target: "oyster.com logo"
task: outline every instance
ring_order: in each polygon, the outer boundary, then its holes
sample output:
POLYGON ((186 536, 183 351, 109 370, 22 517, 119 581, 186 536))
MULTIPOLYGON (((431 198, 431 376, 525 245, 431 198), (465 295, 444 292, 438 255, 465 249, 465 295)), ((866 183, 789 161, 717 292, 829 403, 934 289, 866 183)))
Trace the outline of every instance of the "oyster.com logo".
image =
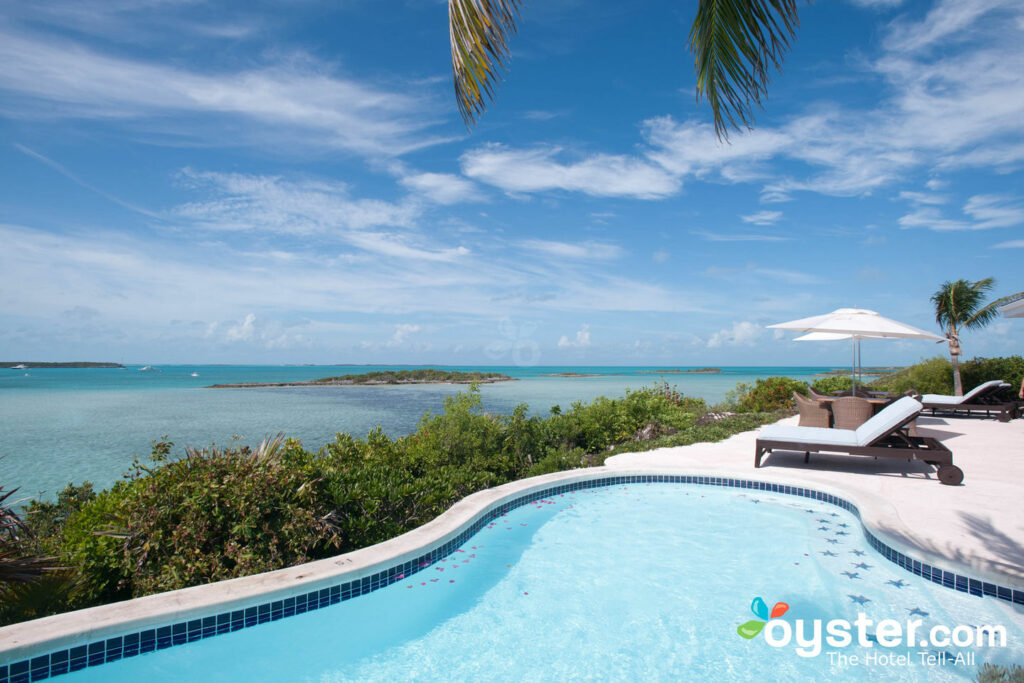
POLYGON ((782 616, 789 610, 789 604, 782 602, 776 602, 770 613, 764 600, 760 597, 755 597, 751 605, 751 610, 758 619, 745 622, 737 628, 737 633, 742 637, 749 640, 754 638, 760 634, 765 625, 770 619, 774 619, 782 616))

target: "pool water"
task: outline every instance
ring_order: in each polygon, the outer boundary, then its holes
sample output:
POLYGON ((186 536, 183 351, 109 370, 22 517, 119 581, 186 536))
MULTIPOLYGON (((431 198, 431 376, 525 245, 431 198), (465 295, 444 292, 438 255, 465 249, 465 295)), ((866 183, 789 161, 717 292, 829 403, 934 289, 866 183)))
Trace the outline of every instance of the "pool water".
POLYGON ((1024 609, 1001 600, 971 596, 932 584, 888 562, 868 546, 856 517, 836 506, 787 495, 684 484, 655 483, 582 489, 516 508, 486 526, 449 557, 386 588, 324 609, 60 676, 65 681, 314 681, 485 680, 538 681, 576 679, 617 680, 972 680, 982 662, 1010 663, 1024 661, 1024 609), (755 618, 750 604, 755 597, 790 605, 783 620, 856 619, 860 611, 873 620, 921 618, 924 626, 1003 625, 1007 633, 1006 647, 885 648, 825 647, 818 657, 802 658, 793 649, 769 647, 763 634, 748 640, 737 635, 737 626, 755 618), (839 665, 826 652, 909 654, 909 661, 898 664, 877 660, 839 665), (923 664, 918 652, 947 655, 947 664, 923 664), (953 663, 955 655, 974 656, 973 663, 953 663))

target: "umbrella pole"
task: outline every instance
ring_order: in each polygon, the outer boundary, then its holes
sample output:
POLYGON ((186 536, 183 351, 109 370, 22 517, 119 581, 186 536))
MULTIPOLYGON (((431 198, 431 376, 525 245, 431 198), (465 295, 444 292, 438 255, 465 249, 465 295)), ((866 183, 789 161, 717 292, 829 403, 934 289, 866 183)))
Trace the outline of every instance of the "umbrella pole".
POLYGON ((860 338, 857 338, 857 374, 859 383, 863 386, 863 380, 862 355, 861 342, 860 338))
POLYGON ((856 369, 856 339, 851 336, 852 365, 851 373, 853 386, 853 390, 852 395, 856 395, 857 382, 856 369))

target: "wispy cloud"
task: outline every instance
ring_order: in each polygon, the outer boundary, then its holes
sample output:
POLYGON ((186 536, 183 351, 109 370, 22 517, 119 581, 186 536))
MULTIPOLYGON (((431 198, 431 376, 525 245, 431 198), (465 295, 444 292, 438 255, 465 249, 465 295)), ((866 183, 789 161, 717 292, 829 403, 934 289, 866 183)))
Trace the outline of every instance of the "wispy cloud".
POLYGON ((399 182, 406 188, 439 204, 448 205, 466 202, 480 201, 483 199, 477 187, 471 182, 456 175, 444 173, 417 173, 402 177, 399 182))
POLYGON ((631 197, 639 199, 655 199, 672 195, 678 191, 680 185, 678 179, 658 165, 637 158, 621 155, 594 154, 575 161, 559 161, 563 149, 556 147, 539 147, 528 149, 514 149, 498 144, 490 144, 465 153, 461 158, 462 171, 467 177, 499 187, 507 192, 524 193, 558 190, 575 192, 604 197, 631 197))
POLYGON ((942 215, 937 209, 930 207, 920 208, 899 218, 899 223, 902 228, 925 228, 941 232, 949 231, 980 230, 1011 227, 1024 223, 1024 206, 1015 198, 992 195, 974 195, 968 199, 963 208, 963 213, 970 217, 970 220, 949 218, 942 215))
POLYGON ((777 242, 790 241, 791 238, 775 235, 753 234, 733 234, 719 233, 708 231, 699 230, 690 232, 708 241, 717 242, 777 242))
POLYGON ((152 218, 159 219, 163 217, 159 214, 122 199, 91 184, 82 179, 63 165, 36 151, 18 143, 14 143, 13 147, 24 154, 44 164, 83 188, 101 196, 116 204, 136 213, 152 218))
POLYGON ((756 225, 770 225, 779 221, 784 214, 780 211, 769 211, 765 210, 749 215, 742 215, 740 219, 744 222, 756 225))
POLYGON ((572 243, 534 239, 528 239, 518 243, 519 247, 527 250, 562 259, 583 260, 611 260, 619 258, 624 255, 624 251, 617 245, 593 242, 572 243))
MULTIPOLYGON (((259 137, 252 129, 250 142, 284 139, 311 146, 341 149, 367 155, 396 155, 439 142, 443 139, 426 132, 438 122, 429 112, 436 111, 429 98, 406 91, 392 91, 332 73, 332 69, 310 58, 281 61, 250 70, 214 74, 105 54, 77 43, 50 35, 44 38, 0 29, 0 91, 4 92, 0 115, 19 118, 32 117, 146 121, 158 130, 166 117, 186 115, 235 117, 259 128, 259 137)), ((214 139, 203 126, 195 125, 188 129, 207 143, 242 143, 245 131, 227 139, 214 139)), ((212 129, 224 136, 224 128, 208 117, 212 129)))

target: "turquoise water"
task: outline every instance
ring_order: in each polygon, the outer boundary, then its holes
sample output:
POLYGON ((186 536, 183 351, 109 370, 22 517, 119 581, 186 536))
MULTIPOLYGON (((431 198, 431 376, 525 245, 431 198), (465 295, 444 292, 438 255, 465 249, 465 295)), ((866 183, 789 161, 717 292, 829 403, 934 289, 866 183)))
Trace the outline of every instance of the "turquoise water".
POLYGON ((515 509, 480 531, 449 557, 380 591, 313 612, 73 673, 67 683, 149 681, 462 681, 664 680, 737 681, 972 680, 982 662, 1008 663, 1024 659, 1024 610, 999 600, 971 596, 933 585, 891 564, 868 546, 854 516, 833 506, 790 496, 677 484, 634 484, 566 493, 515 509), (755 617, 749 608, 754 597, 790 605, 784 621, 846 619, 920 619, 925 630, 937 625, 1004 626, 1007 647, 828 647, 815 657, 801 658, 792 648, 770 648, 762 634, 748 641, 737 635, 737 626, 755 617), (838 665, 829 659, 828 651, 857 656, 909 654, 908 664, 865 663, 838 665), (922 665, 918 652, 947 655, 947 664, 922 665), (952 664, 954 656, 974 653, 974 664, 952 664))
MULTIPOLYGON (((332 440, 338 431, 361 436, 380 424, 391 437, 411 433, 425 411, 441 412, 445 398, 467 387, 438 385, 354 387, 291 387, 252 389, 204 389, 214 383, 296 381, 381 369, 402 369, 391 366, 159 366, 157 371, 140 371, 138 365, 122 369, 0 370, 0 483, 7 489, 20 486, 19 496, 51 498, 68 482, 92 481, 99 489, 111 485, 131 466, 133 453, 147 457, 152 441, 167 435, 181 453, 185 445, 229 444, 235 434, 250 446, 281 431, 315 449, 332 440)), ((453 368, 502 372, 520 380, 483 386, 480 393, 486 410, 509 414, 516 405, 526 402, 534 412, 545 413, 555 404, 566 407, 576 400, 589 401, 601 395, 615 397, 658 380, 660 375, 640 372, 659 368, 504 367, 472 368, 453 368), (543 376, 563 372, 592 373, 597 377, 564 378, 543 376)), ((825 368, 724 368, 721 374, 663 375, 686 394, 717 402, 740 381, 752 382, 759 377, 778 375, 808 378, 825 368)))

